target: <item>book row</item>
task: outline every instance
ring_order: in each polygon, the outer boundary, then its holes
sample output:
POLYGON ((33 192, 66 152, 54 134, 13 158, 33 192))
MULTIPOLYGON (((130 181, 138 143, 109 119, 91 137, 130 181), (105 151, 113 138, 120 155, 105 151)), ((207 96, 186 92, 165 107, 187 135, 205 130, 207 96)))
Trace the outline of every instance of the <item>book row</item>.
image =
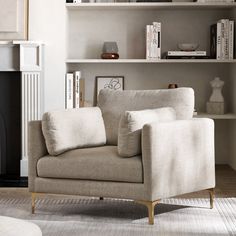
POLYGON ((215 58, 220 60, 229 59, 231 59, 230 60, 234 58, 234 21, 232 21, 228 19, 222 19, 217 22, 217 23, 212 25, 211 28, 211 44, 210 48, 211 58, 215 58))
POLYGON ((65 100, 66 98, 65 104, 67 109, 73 108, 77 108, 82 107, 84 106, 85 80, 81 78, 81 73, 80 71, 76 71, 73 73, 68 73, 66 74, 65 93, 65 100))

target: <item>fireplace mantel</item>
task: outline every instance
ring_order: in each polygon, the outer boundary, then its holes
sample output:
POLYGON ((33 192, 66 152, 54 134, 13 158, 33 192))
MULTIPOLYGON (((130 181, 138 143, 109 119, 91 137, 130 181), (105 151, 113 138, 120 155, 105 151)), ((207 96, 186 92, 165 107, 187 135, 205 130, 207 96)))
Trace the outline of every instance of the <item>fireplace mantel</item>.
POLYGON ((0 71, 5 72, 17 71, 21 72, 21 95, 21 115, 22 119, 21 123, 22 135, 22 144, 21 167, 21 171, 20 169, 21 176, 28 176, 28 157, 27 152, 28 146, 27 142, 28 136, 28 122, 31 120, 39 120, 41 117, 41 94, 42 60, 42 48, 43 44, 41 42, 29 41, 0 41, 0 71))

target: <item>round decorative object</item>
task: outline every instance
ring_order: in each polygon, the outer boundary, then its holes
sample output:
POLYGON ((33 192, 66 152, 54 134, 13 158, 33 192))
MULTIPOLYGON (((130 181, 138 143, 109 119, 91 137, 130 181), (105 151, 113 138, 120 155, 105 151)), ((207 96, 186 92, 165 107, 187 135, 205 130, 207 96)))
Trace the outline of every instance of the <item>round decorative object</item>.
POLYGON ((40 229, 36 224, 23 220, 12 218, 10 217, 0 216, 0 236, 42 236, 42 233, 40 229))
POLYGON ((198 50, 199 44, 195 43, 179 43, 178 46, 179 49, 183 51, 195 51, 197 48, 198 50))
POLYGON ((119 54, 117 53, 103 53, 101 56, 102 59, 119 59, 119 54))

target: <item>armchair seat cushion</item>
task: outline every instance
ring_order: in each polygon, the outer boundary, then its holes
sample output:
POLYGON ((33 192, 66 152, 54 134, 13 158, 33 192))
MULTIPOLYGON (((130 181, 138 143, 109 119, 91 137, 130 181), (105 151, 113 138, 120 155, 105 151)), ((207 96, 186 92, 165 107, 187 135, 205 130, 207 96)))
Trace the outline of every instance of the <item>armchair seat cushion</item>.
POLYGON ((58 156, 47 156, 40 158, 37 164, 37 172, 39 177, 51 178, 70 179, 90 180, 109 181, 121 182, 142 183, 143 181, 143 172, 141 156, 135 156, 131 158, 123 158, 119 156, 117 150, 117 146, 104 146, 100 147, 77 149, 66 152, 58 156))

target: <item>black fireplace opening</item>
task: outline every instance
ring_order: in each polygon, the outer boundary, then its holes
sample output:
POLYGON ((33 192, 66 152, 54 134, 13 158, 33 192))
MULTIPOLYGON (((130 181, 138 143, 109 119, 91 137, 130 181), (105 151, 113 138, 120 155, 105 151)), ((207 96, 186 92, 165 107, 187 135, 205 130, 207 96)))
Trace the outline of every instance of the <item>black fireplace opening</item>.
POLYGON ((21 72, 0 72, 0 182, 8 180, 20 180, 20 171, 21 149, 21 72))

